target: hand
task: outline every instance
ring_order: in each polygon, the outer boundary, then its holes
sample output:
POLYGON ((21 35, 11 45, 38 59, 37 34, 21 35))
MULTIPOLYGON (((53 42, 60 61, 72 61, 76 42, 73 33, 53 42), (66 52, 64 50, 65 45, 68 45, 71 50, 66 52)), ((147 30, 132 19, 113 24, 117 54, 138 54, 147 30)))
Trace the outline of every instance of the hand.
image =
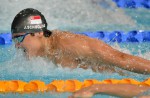
POLYGON ((87 87, 77 91, 77 92, 74 93, 70 96, 67 98, 90 98, 94 95, 94 91, 92 90, 93 88, 93 86, 89 86, 91 87, 87 87))

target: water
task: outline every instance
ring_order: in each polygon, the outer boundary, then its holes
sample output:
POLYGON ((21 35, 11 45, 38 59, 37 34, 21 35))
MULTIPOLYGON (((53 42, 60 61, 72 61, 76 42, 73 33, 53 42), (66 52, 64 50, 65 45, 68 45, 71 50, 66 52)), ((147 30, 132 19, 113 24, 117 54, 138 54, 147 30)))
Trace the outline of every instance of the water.
MULTIPOLYGON (((4 25, 0 25, 0 31, 2 32, 6 31, 10 31, 10 25, 15 15, 21 10, 28 7, 32 7, 37 9, 41 11, 45 16, 49 24, 48 27, 50 29, 56 29, 75 31, 73 32, 80 31, 78 32, 85 31, 91 31, 104 30, 108 31, 119 30, 125 31, 134 30, 149 30, 149 19, 150 11, 146 9, 138 9, 134 10, 124 9, 118 9, 114 3, 110 0, 64 0, 48 0, 32 0, 28 1, 18 0, 5 0, 0 3, 0 11, 1 15, 0 18, 0 22, 4 25)), ((14 44, 11 46, 0 46, 0 80, 12 80, 17 79, 22 80, 28 82, 28 81, 36 79, 44 81, 46 83, 48 83, 55 79, 77 79, 82 81, 85 79, 89 79, 94 78, 100 80, 111 78, 119 79, 126 78, 132 78, 141 81, 147 79, 150 75, 143 75, 130 72, 123 70, 126 74, 125 76, 122 76, 117 73, 113 73, 113 74, 105 72, 106 73, 96 73, 89 69, 85 70, 79 68, 77 69, 71 70, 67 68, 64 69, 60 67, 56 67, 53 63, 46 59, 38 57, 30 60, 30 61, 25 58, 23 52, 20 50, 16 50, 14 44)), ((144 58, 150 60, 150 43, 124 43, 118 44, 114 43, 109 43, 112 47, 121 51, 127 53, 139 56, 144 58)), ((54 98, 65 98, 72 93, 55 94, 46 93, 42 94, 26 94, 22 95, 18 94, 0 94, 0 98, 49 98, 47 97, 54 98)), ((107 98, 113 98, 112 96, 104 95, 98 95, 93 98, 100 98, 98 97, 107 98)))
POLYGON ((10 25, 14 17, 17 13, 23 9, 28 8, 35 8, 42 12, 45 16, 48 22, 48 28, 51 29, 71 30, 72 31, 88 31, 107 30, 105 31, 120 30, 127 31, 136 29, 137 30, 141 30, 141 29, 145 30, 149 30, 149 25, 150 23, 149 18, 150 14, 150 10, 146 9, 142 9, 142 8, 134 10, 122 9, 118 8, 112 0, 61 0, 32 0, 28 1, 20 0, 5 0, 0 3, 0 11, 1 15, 0 17, 0 21, 2 25, 0 25, 1 31, 10 31, 10 25))
MULTIPOLYGON (((12 46, 2 47, 0 49, 3 49, 3 56, 0 56, 1 59, 3 59, 0 64, 0 80, 21 80, 29 82, 31 80, 41 80, 48 84, 49 83, 53 80, 58 79, 64 79, 62 80, 71 79, 77 79, 81 81, 82 81, 85 79, 95 79, 102 80, 110 78, 119 79, 128 78, 132 78, 137 80, 142 81, 148 78, 150 75, 144 75, 130 72, 123 70, 122 71, 127 75, 123 76, 122 76, 117 73, 113 73, 113 74, 105 72, 103 73, 96 73, 89 69, 87 70, 82 69, 78 68, 73 70, 66 68, 56 67, 53 63, 46 59, 39 57, 31 59, 30 61, 25 58, 23 52, 20 50, 16 50, 13 45, 12 46), (6 57, 5 59, 2 57, 6 57)), ((139 44, 127 43, 118 44, 114 43, 116 44, 111 44, 113 48, 117 49, 120 51, 131 54, 139 56, 150 60, 150 56, 147 54, 150 54, 149 49, 150 51, 150 47, 149 43, 137 43, 139 44)), ((71 95, 71 93, 55 94, 46 93, 42 94, 26 94, 22 95, 18 94, 0 94, 0 98, 20 98, 18 97, 27 98, 31 98, 29 97, 36 98, 49 98, 47 97, 56 98, 65 98, 70 95, 71 95)), ((104 98, 108 98, 108 97, 112 98, 111 96, 103 95, 97 95, 92 98, 98 98, 100 97, 104 98)))

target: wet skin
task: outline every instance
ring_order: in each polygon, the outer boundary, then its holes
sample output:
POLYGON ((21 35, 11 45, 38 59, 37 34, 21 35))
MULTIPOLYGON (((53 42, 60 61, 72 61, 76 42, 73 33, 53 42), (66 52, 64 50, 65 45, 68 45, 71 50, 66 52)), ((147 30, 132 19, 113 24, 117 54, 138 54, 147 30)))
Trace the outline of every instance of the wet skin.
MULTIPOLYGON (((25 37, 22 43, 16 43, 16 47, 19 47, 25 49, 28 57, 30 58, 34 56, 48 57, 51 61, 56 64, 60 64, 64 67, 68 67, 73 68, 80 67, 86 69, 91 67, 94 71, 99 72, 105 71, 112 72, 116 71, 114 68, 114 66, 127 70, 132 71, 138 73, 146 74, 150 74, 150 61, 139 57, 128 54, 123 53, 115 49, 103 42, 97 39, 90 38, 86 36, 81 35, 63 31, 55 30, 53 30, 51 36, 49 37, 44 37, 42 32, 35 33, 34 36, 30 34, 25 37)), ((17 33, 19 34, 14 34, 13 37, 20 35, 25 33, 17 33)))

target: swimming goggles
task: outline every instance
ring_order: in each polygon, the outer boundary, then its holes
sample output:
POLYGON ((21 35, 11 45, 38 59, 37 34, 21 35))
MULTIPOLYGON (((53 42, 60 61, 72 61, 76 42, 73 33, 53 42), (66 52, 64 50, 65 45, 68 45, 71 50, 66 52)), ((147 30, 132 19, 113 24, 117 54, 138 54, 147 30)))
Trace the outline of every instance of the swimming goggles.
POLYGON ((13 37, 13 41, 16 43, 20 43, 23 42, 24 38, 29 34, 30 34, 32 33, 27 33, 23 35, 20 35, 13 37))

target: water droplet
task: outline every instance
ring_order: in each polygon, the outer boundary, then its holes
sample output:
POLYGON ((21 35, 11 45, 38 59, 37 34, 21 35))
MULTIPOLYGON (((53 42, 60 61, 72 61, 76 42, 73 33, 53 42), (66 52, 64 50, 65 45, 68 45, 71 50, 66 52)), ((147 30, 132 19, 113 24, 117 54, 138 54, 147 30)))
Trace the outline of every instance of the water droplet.
POLYGON ((149 70, 145 69, 146 72, 149 70))

